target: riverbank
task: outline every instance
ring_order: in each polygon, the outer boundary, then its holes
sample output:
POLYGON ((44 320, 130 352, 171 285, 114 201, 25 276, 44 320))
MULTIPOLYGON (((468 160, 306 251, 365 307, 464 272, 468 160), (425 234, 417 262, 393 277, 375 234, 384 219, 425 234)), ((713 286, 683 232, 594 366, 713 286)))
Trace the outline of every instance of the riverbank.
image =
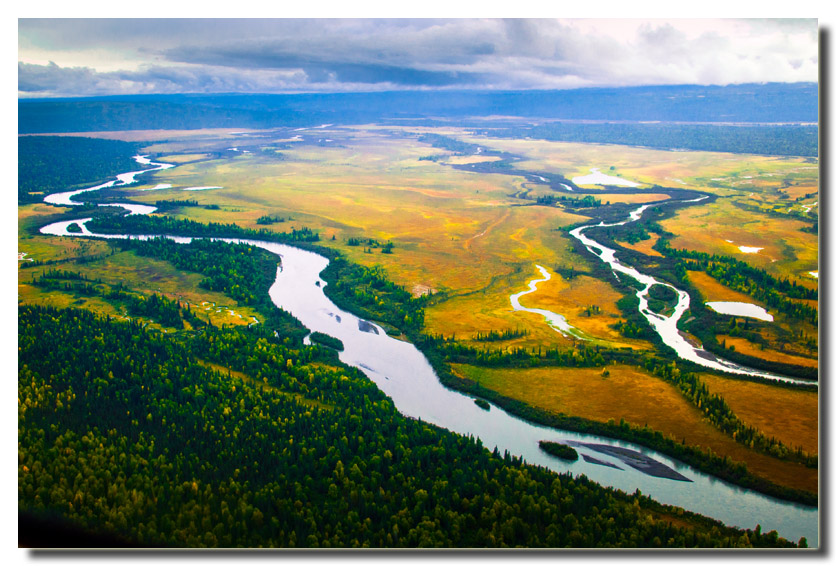
MULTIPOLYGON (((346 350, 355 349, 347 356, 355 356, 360 342, 351 345, 351 340, 362 340, 362 348, 376 353, 378 357, 369 360, 362 369, 387 394, 395 398, 399 409, 408 415, 414 414, 463 434, 476 434, 487 443, 495 444, 520 455, 532 463, 539 464, 549 462, 541 454, 536 444, 544 435, 549 436, 556 432, 532 428, 529 424, 509 418, 503 411, 485 412, 474 405, 470 397, 444 393, 444 387, 439 391, 433 384, 440 384, 436 375, 426 361, 421 362, 422 356, 415 356, 409 349, 387 343, 385 348, 391 348, 392 360, 381 359, 383 342, 364 342, 368 340, 384 340, 388 338, 383 334, 352 332, 345 341, 341 334, 359 323, 357 318, 347 313, 339 313, 331 307, 333 316, 327 317, 332 325, 342 324, 336 318, 341 315, 343 327, 331 326, 325 333, 336 336, 346 344, 346 350), (398 377, 404 365, 410 366, 414 360, 414 367, 421 367, 421 383, 412 383, 398 377), (477 422, 481 428, 471 429, 470 424, 477 422)), ((713 516, 721 515, 730 524, 750 524, 753 515, 734 517, 723 514, 738 509, 720 510, 705 510, 705 497, 695 498, 696 494, 710 488, 713 493, 723 493, 723 500, 741 500, 739 507, 749 509, 749 505, 755 502, 766 507, 758 516, 775 516, 781 523, 782 532, 795 530, 786 521, 793 515, 787 508, 777 512, 765 510, 773 503, 755 496, 752 492, 739 493, 717 483, 711 484, 711 479, 691 471, 686 472, 697 478, 700 486, 695 493, 677 489, 656 480, 650 481, 638 472, 614 471, 614 475, 600 467, 580 462, 570 470, 580 473, 594 473, 597 481, 631 491, 638 486, 645 492, 669 501, 673 498, 683 502, 677 504, 713 516)), ((311 330, 319 330, 315 326, 323 323, 318 300, 307 294, 319 292, 317 270, 305 271, 304 280, 294 280, 288 262, 283 262, 283 280, 290 283, 289 292, 283 295, 298 301, 293 306, 310 315, 309 319, 300 317, 311 330), (304 296, 296 292, 304 289, 304 296)), ((420 323, 407 312, 399 318, 393 318, 393 325, 402 328, 407 326, 420 328, 420 323)), ((280 255, 295 254, 291 249, 275 244, 261 243, 265 247, 280 255)), ((678 462, 665 460, 669 466, 682 466, 678 462)), ((324 267, 328 262, 317 259, 315 264, 324 267)), ((602 442, 607 440, 591 438, 586 442, 602 442)), ((389 315, 395 317, 400 314, 395 308, 389 315)), ((353 292, 362 289, 350 288, 353 292)), ((804 529, 805 536, 810 529, 804 529)))

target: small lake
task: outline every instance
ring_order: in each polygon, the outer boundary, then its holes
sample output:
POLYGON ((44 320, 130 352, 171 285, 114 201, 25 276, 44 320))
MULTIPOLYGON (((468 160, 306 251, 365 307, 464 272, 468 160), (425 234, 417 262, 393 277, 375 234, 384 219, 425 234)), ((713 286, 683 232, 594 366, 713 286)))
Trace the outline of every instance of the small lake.
POLYGON ((732 315, 753 318, 769 322, 773 321, 774 317, 761 307, 750 303, 740 302, 721 302, 715 301, 713 302, 706 302, 705 304, 720 314, 732 315))
MULTIPOLYGON (((777 499, 735 486, 645 447, 591 434, 582 434, 541 426, 514 416, 494 405, 488 412, 475 405, 473 397, 444 387, 426 358, 413 344, 389 337, 380 326, 337 308, 323 292, 326 283, 319 275, 329 262, 325 257, 287 245, 260 241, 212 238, 219 241, 247 243, 264 249, 282 258, 269 293, 272 301, 299 319, 309 330, 322 332, 341 340, 346 348, 338 355, 343 362, 361 370, 391 399, 402 414, 434 424, 455 432, 480 438, 485 446, 521 457, 531 464, 544 466, 556 471, 585 475, 597 483, 632 493, 638 490, 660 502, 678 506, 720 520, 729 525, 750 528, 760 523, 764 531, 777 530, 782 536, 796 541, 804 535, 812 548, 818 546, 818 509, 777 499), (577 462, 567 462, 547 454, 539 448, 539 440, 573 444, 581 456, 577 462)), ((93 234, 86 228, 87 218, 53 223, 41 228, 40 233, 68 237, 128 238, 118 234, 93 234), (81 228, 81 233, 71 233, 66 230, 73 223, 81 228)), ((613 252, 581 234, 588 226, 573 231, 573 236, 601 249, 599 257, 607 257, 618 265, 613 252)), ((132 238, 167 237, 179 243, 189 243, 193 238, 147 235, 132 238)), ((631 268, 626 268, 641 282, 657 282, 631 268)), ((631 220, 636 220, 649 205, 644 205, 630 214, 631 220)), ((543 277, 551 276, 539 265, 543 277)), ((528 293, 537 287, 533 280, 528 293)), ((87 190, 105 188, 101 185, 87 190)))
POLYGON ((592 168, 590 174, 583 176, 578 176, 571 179, 576 185, 608 185, 632 187, 639 187, 641 184, 618 177, 606 175, 602 173, 596 168, 592 168))

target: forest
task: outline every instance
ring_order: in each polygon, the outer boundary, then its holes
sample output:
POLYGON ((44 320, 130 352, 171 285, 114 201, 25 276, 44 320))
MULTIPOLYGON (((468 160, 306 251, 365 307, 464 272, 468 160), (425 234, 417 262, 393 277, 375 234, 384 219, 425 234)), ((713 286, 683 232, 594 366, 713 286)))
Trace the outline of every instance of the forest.
POLYGON ((661 124, 587 123, 554 122, 549 124, 500 130, 494 134, 517 139, 527 137, 555 141, 591 143, 605 143, 636 146, 670 150, 687 150, 775 155, 818 157, 818 127, 805 125, 716 125, 659 123, 661 124))
POLYGON ((78 137, 42 136, 19 136, 18 141, 18 202, 22 204, 43 201, 44 195, 70 189, 84 183, 92 184, 98 181, 126 171, 138 170, 142 168, 132 158, 139 150, 138 144, 123 141, 78 137))
MULTIPOLYGON (((739 123, 818 122, 818 85, 814 83, 767 83, 718 86, 692 85, 665 85, 618 88, 585 88, 560 90, 508 91, 434 90, 349 93, 196 95, 141 95, 70 99, 22 99, 18 101, 18 133, 40 133, 145 129, 191 129, 224 127, 261 128, 312 126, 325 123, 360 124, 376 122, 433 125, 457 122, 470 127, 493 128, 498 121, 480 119, 487 116, 521 117, 525 119, 696 122, 722 121, 739 123)), ((511 117, 499 123, 519 122, 511 117)))
POLYGON ((687 513, 658 505, 638 493, 629 495, 602 488, 581 477, 558 474, 485 449, 480 442, 402 417, 370 381, 355 370, 318 365, 316 349, 291 349, 245 330, 210 329, 176 338, 78 310, 22 306, 20 310, 19 500, 21 510, 34 514, 58 510, 67 520, 100 534, 116 534, 148 546, 273 547, 541 547, 648 547, 793 546, 773 533, 734 530, 700 518, 697 529, 680 526, 687 513), (206 367, 199 360, 215 362, 247 375, 247 379, 206 367))
MULTIPOLYGON (((21 263, 20 283, 32 285, 38 298, 53 293, 66 304, 88 304, 88 310, 19 304, 19 408, 18 495, 21 529, 45 519, 65 529, 80 528, 89 536, 115 537, 130 546, 189 547, 622 547, 793 547, 776 533, 736 529, 635 493, 601 487, 585 477, 551 471, 484 447, 481 442, 402 415, 365 374, 340 362, 341 340, 308 329, 268 298, 280 259, 254 246, 196 239, 188 245, 158 238, 111 241, 109 250, 128 263, 150 257, 189 275, 192 287, 224 295, 258 316, 234 325, 219 325, 177 297, 86 276, 83 262, 107 260, 106 254, 78 258, 65 251, 21 263), (94 303, 139 320, 96 314, 94 303)), ((618 279, 600 262, 567 266, 562 272, 608 281, 623 297, 610 325, 626 337, 648 340, 652 351, 572 342, 560 346, 506 347, 504 340, 527 342, 530 330, 507 324, 452 336, 427 333, 424 312, 446 298, 444 290, 415 296, 377 263, 413 259, 410 242, 370 227, 343 233, 313 216, 310 226, 279 231, 286 218, 265 211, 250 215, 255 227, 153 215, 127 215, 89 205, 73 207, 64 219, 93 214, 86 227, 95 232, 248 239, 287 243, 327 256, 324 293, 340 307, 383 326, 387 334, 409 340, 425 354, 444 385, 471 395, 482 410, 506 411, 538 424, 619 439, 646 446, 723 480, 780 499, 817 507, 819 494, 773 483, 738 462, 640 423, 596 420, 538 409, 455 374, 453 363, 488 368, 593 368, 605 378, 614 363, 629 366, 656 378, 686 400, 685 406, 742 447, 791 464, 817 468, 818 458, 749 426, 699 375, 706 370, 677 359, 635 309, 634 280, 618 279)), ((345 120, 376 111, 365 96, 302 96, 298 98, 130 97, 102 102, 59 100, 21 104, 25 128, 45 127, 38 121, 53 114, 61 128, 74 128, 73 108, 103 127, 148 120, 153 126, 296 125, 329 121, 331 110, 300 115, 293 104, 324 105, 327 100, 362 102, 345 120), (183 109, 171 121, 160 109, 183 109)), ((819 150, 815 126, 721 126, 665 124, 585 124, 545 121, 531 128, 502 119, 491 123, 489 134, 682 148, 812 155, 819 150)), ((642 221, 601 232, 605 244, 636 243, 658 235, 658 258, 627 250, 619 257, 674 282, 702 304, 686 273, 702 270, 727 287, 754 297, 790 319, 818 324, 818 311, 803 302, 818 300, 817 292, 730 258, 674 249, 657 221, 668 213, 655 206, 642 221)), ((61 137, 52 137, 20 154, 19 178, 42 178, 19 202, 39 202, 47 192, 71 188, 140 167, 129 157, 141 151, 135 144, 112 145, 100 154, 115 170, 59 171, 51 182, 39 156, 60 152, 61 137)), ((818 369, 791 367, 726 350, 714 337, 722 333, 754 340, 758 324, 726 319, 695 305, 692 321, 707 349, 744 364, 813 379, 818 369)), ((518 210, 558 216, 558 209, 620 219, 629 204, 604 205, 593 195, 573 197, 548 195, 510 204, 518 210)), ((513 172, 512 155, 423 130, 406 137, 452 153, 498 155, 504 159, 472 167, 472 173, 513 172)), ((427 108, 442 108, 451 101, 516 103, 515 93, 496 93, 477 100, 463 95, 426 101, 427 108)), ((200 205, 196 200, 158 199, 159 209, 186 215, 200 205)), ((670 287, 656 286, 650 290, 651 309, 663 313, 673 299, 670 287)), ((568 93, 564 109, 588 96, 604 116, 608 92, 568 93)), ((98 162, 84 138, 73 138, 78 162, 98 162)), ((571 460, 573 449, 543 442, 542 451, 571 460)), ((598 315, 598 305, 590 305, 585 316, 598 315)), ((666 99, 664 88, 650 98, 666 99)))

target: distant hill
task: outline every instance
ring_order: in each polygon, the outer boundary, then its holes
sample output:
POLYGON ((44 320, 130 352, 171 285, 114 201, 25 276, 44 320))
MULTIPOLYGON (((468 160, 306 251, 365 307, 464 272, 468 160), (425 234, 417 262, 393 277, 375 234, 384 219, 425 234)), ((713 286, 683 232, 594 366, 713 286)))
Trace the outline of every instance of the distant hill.
POLYGON ((598 88, 552 91, 400 91, 396 92, 260 95, 147 95, 66 99, 19 99, 19 133, 49 133, 146 129, 195 129, 211 127, 258 128, 314 126, 325 123, 340 124, 438 118, 458 120, 490 116, 513 116, 534 120, 575 120, 756 123, 818 122, 818 85, 814 83, 771 83, 723 86, 662 86, 619 88, 598 88))

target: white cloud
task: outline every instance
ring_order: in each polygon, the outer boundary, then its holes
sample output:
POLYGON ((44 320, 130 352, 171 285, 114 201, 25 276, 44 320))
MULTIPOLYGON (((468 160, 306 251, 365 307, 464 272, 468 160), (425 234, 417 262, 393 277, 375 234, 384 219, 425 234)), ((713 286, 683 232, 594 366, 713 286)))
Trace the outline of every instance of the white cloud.
POLYGON ((128 92, 272 92, 398 88, 558 88, 655 84, 769 82, 817 81, 818 73, 816 20, 459 20, 19 20, 19 91, 32 95, 121 93, 128 92))

